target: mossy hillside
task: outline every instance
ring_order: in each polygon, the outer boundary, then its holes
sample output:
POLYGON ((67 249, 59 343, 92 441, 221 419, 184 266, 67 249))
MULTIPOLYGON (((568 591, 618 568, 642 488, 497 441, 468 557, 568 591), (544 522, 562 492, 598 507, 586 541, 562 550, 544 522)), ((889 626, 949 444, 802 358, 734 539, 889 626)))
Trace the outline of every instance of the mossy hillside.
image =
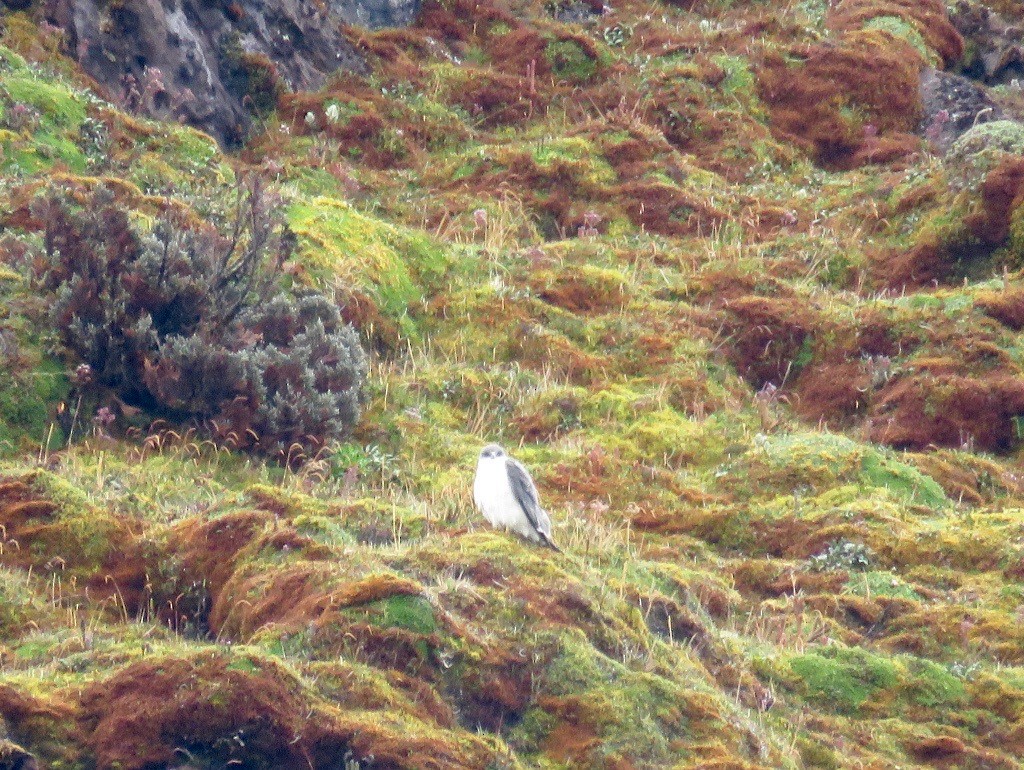
POLYGON ((424 236, 377 221, 362 214, 346 203, 324 198, 297 201, 288 208, 289 225, 302 238, 300 257, 320 282, 367 292, 373 297, 381 313, 398 325, 406 335, 415 335, 415 327, 410 315, 420 310, 425 298, 425 284, 439 280, 447 267, 448 259, 442 249, 424 236))
MULTIPOLYGON (((200 425, 127 433, 123 425, 42 446, 64 389, 10 402, 12 445, 2 473, 19 484, 0 505, 8 525, 0 559, 11 578, 0 604, 5 672, 0 707, 16 739, 53 767, 137 761, 100 737, 137 711, 146 686, 193 682, 202 723, 183 723, 156 704, 145 726, 160 733, 136 752, 187 746, 196 763, 322 767, 322 756, 402 767, 595 767, 1020 765, 1022 707, 1019 536, 1024 489, 1018 479, 1013 385, 1022 365, 1013 255, 967 267, 938 264, 927 280, 891 290, 889 267, 929 240, 952 244, 983 201, 979 190, 956 191, 956 169, 900 133, 892 85, 916 62, 948 48, 938 6, 858 2, 845 22, 820 3, 616 7, 615 16, 556 22, 550 9, 428 3, 417 27, 362 34, 372 76, 342 76, 319 93, 285 97, 241 156, 226 156, 200 131, 148 121, 92 99, 70 64, 39 42, 27 17, 13 26, 26 59, 5 71, 40 121, 3 137, 37 160, 4 170, 11 201, 6 233, 33 245, 27 202, 51 182, 89 187, 105 177, 147 218, 165 201, 222 223, 236 178, 262 173, 301 240, 287 280, 334 290, 376 354, 364 418, 353 437, 294 469, 279 468, 208 443, 200 425), (530 468, 554 521, 561 557, 488 529, 473 509, 469 484, 480 445, 498 439, 530 468), (804 122, 851 142, 835 164, 777 127, 780 107, 764 84, 774 57, 829 109, 804 122), (232 709, 264 727, 238 740, 232 709), (821 80, 801 57, 823 39, 821 80), (838 82, 851 84, 844 110, 830 100, 838 82), (60 113, 84 108, 77 135, 60 113), (35 151, 51 135, 71 144, 35 151), (957 411, 956 403, 1010 406, 957 411), (899 64, 877 79, 876 62, 899 64)), ((6 324, 20 343, 9 392, 28 391, 37 368, 72 369, 18 302, 30 298, 24 262, 4 261, 6 324)), ((1000 149, 977 183, 1006 158, 1000 149)))
POLYGON ((3 70, 0 74, 0 93, 4 99, 2 117, 6 129, 2 145, 6 156, 8 173, 28 174, 47 169, 57 162, 74 171, 81 172, 86 168, 87 160, 78 143, 80 130, 86 119, 86 106, 84 94, 75 92, 69 85, 54 82, 41 72, 32 69, 21 57, 5 48, 3 70))
POLYGON ((59 363, 40 354, 39 349, 19 347, 19 355, 23 369, 9 369, 0 375, 0 454, 9 455, 31 446, 56 448, 65 437, 59 428, 55 429, 53 423, 54 411, 66 396, 68 385, 64 369, 59 363))

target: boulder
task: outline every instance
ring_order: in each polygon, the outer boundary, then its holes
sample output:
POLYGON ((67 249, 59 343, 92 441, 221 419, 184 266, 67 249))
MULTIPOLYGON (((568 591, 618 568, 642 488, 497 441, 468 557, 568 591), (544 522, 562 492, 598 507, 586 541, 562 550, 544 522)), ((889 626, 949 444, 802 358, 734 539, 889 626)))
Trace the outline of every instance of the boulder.
POLYGON ((164 120, 179 120, 206 131, 227 146, 237 145, 245 138, 254 117, 269 114, 282 90, 316 90, 337 69, 363 71, 366 65, 344 35, 344 24, 360 24, 372 27, 409 24, 416 16, 420 0, 339 0, 317 3, 289 0, 124 0, 116 4, 101 0, 48 0, 45 13, 50 21, 66 31, 69 51, 90 75, 108 90, 109 97, 126 107, 164 120))
POLYGON ((1003 119, 1003 111, 989 96, 985 88, 971 79, 932 68, 925 68, 922 72, 920 86, 922 109, 922 119, 919 125, 920 131, 940 153, 945 154, 959 137, 978 125, 1003 119))
POLYGON ((959 0, 951 19, 967 44, 961 67, 967 75, 991 85, 1008 84, 1024 77, 1024 23, 1019 19, 1012 19, 991 10, 983 5, 965 0, 959 0))

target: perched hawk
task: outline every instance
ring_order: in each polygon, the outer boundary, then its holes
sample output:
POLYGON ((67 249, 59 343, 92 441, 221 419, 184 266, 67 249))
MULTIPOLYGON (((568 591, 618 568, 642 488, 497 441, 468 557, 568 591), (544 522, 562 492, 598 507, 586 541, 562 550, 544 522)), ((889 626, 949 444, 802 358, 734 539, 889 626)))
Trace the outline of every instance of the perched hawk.
POLYGON ((536 487, 526 468, 519 462, 511 457, 498 445, 490 444, 481 451, 478 461, 474 483, 474 501, 489 523, 495 527, 510 530, 533 542, 540 543, 557 551, 561 551, 551 540, 551 523, 547 512, 541 507, 536 487))

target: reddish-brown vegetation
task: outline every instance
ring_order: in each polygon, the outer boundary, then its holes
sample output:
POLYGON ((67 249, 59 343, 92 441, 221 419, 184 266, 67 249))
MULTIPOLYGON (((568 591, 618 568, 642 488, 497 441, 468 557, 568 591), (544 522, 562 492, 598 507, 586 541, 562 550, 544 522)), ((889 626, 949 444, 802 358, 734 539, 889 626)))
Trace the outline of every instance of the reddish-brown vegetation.
POLYGON ((335 766, 339 758, 348 757, 357 762, 369 757, 385 768, 476 768, 492 759, 483 743, 449 738, 444 733, 420 734, 401 732, 383 722, 362 720, 309 700, 301 693, 298 683, 278 665, 267 661, 206 654, 187 658, 165 658, 133 664, 108 679, 89 686, 81 695, 81 726, 99 767, 117 767, 134 770, 195 758, 228 765, 256 762, 282 768, 325 768, 335 766))
POLYGON ((814 334, 824 332, 825 322, 808 303, 794 299, 744 296, 726 304, 727 317, 725 328, 728 334, 726 353, 736 370, 757 389, 770 382, 778 387, 795 376, 803 365, 809 361, 814 342, 814 334))
MULTIPOLYGON (((989 172, 982 183, 980 200, 962 220, 938 231, 929 229, 912 248, 891 254, 875 266, 875 274, 885 286, 899 290, 957 281, 976 265, 983 265, 996 249, 1006 243, 1014 213, 1024 202, 1024 161, 1009 157, 989 172)), ((1003 307, 1004 317, 1012 318, 1012 307, 994 300, 991 306, 995 318, 1003 307)))
POLYGON ((900 448, 921 449, 932 447, 971 447, 987 451, 1006 451, 1019 441, 1016 418, 1024 413, 1024 384, 1018 376, 993 372, 983 378, 956 373, 957 367, 952 363, 935 371, 923 370, 894 380, 880 392, 870 412, 870 432, 872 440, 900 448))
POLYGON ((857 32, 844 35, 836 41, 808 46, 791 52, 801 63, 795 66, 778 53, 767 53, 759 69, 760 95, 770 107, 773 130, 782 138, 805 148, 824 166, 850 169, 861 163, 895 159, 899 153, 916 149, 918 142, 904 135, 915 129, 921 110, 918 83, 920 58, 911 46, 896 44, 890 39, 879 39, 876 33, 857 32))
POLYGON ((35 570, 42 574, 52 574, 63 579, 70 592, 82 591, 100 599, 105 597, 113 600, 118 611, 135 615, 149 598, 147 584, 147 565, 130 521, 126 518, 105 512, 65 510, 34 487, 32 477, 0 479, 0 532, 3 536, 2 563, 8 566, 35 570))
POLYGON ((946 66, 951 66, 960 60, 964 50, 964 41, 952 23, 945 3, 941 0, 846 0, 833 6, 826 21, 829 27, 837 31, 850 31, 859 29, 867 22, 878 17, 894 17, 913 24, 931 49, 939 54, 946 66))
POLYGON ((801 374, 795 385, 797 395, 792 401, 794 410, 802 417, 811 422, 824 422, 835 428, 848 423, 851 418, 865 408, 869 401, 870 377, 862 361, 858 357, 832 363, 826 362, 816 363, 801 374))
POLYGON ((988 315, 1012 330, 1017 331, 1024 329, 1024 288, 1011 286, 999 292, 987 292, 978 298, 977 305, 988 315))
POLYGON ((974 236, 990 246, 996 246, 1004 242, 1009 233, 1012 213, 1021 203, 1024 198, 1024 159, 1009 158, 988 173, 982 185, 981 208, 964 219, 965 223, 974 236))

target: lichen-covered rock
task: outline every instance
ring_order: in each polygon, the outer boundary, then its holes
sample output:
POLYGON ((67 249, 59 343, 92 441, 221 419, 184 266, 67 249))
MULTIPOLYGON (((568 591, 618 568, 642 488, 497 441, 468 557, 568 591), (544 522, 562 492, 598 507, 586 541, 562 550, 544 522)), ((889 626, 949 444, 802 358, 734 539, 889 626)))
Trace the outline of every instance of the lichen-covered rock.
POLYGON ((966 74, 988 84, 1005 84, 1024 75, 1024 50, 1019 22, 1001 14, 979 3, 959 0, 952 16, 953 23, 966 41, 964 56, 960 66, 966 74))
POLYGON ((323 84, 327 75, 339 69, 362 69, 362 59, 343 35, 342 24, 353 23, 377 26, 408 24, 418 11, 418 0, 354 0, 317 4, 289 1, 271 3, 264 0, 208 3, 184 0, 167 3, 139 0, 110 4, 93 0, 49 0, 47 16, 66 31, 70 50, 90 75, 103 84, 116 101, 159 118, 180 120, 208 131, 226 144, 237 144, 246 134, 253 115, 267 115, 274 107, 279 91, 317 88, 323 84))
POLYGON ((920 88, 923 115, 920 125, 920 131, 940 153, 948 151, 955 140, 975 126, 1002 119, 1003 111, 988 95, 984 88, 968 78, 927 67, 922 73, 920 88))
POLYGON ((950 184, 954 189, 965 189, 976 190, 987 174, 998 166, 1000 162, 1024 152, 1024 124, 1011 120, 997 120, 992 122, 979 124, 967 131, 953 143, 946 157, 946 166, 949 172, 950 184))

